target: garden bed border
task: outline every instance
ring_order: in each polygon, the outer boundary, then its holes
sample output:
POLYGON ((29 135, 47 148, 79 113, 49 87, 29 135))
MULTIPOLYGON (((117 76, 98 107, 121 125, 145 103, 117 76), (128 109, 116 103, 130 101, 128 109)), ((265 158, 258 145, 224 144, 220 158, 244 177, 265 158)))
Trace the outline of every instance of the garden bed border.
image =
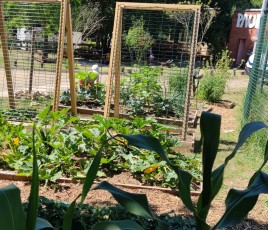
MULTIPOLYGON (((149 186, 141 185, 129 184, 115 183, 111 183, 115 186, 123 187, 127 188, 136 189, 143 189, 156 190, 175 195, 179 196, 179 191, 175 189, 165 188, 160 187, 156 186, 149 186)), ((0 180, 17 181, 29 182, 33 178, 30 176, 26 176, 15 173, 17 172, 7 171, 0 171, 0 180)), ((81 179, 61 178, 60 178, 56 180, 56 183, 70 183, 75 184, 83 182, 83 180, 81 179)), ((190 192, 192 196, 199 196, 201 192, 202 182, 200 182, 200 185, 196 185, 198 189, 190 192)), ((95 179, 94 184, 99 184, 103 181, 106 181, 104 180, 96 180, 95 179)))

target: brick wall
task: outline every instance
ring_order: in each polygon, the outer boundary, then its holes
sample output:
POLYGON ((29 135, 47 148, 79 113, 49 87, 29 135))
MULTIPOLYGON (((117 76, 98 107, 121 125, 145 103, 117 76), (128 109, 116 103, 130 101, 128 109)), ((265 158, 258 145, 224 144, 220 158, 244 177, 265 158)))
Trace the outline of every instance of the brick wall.
POLYGON ((243 58, 243 59, 247 59, 249 55, 247 53, 248 50, 253 50, 254 42, 256 39, 256 33, 258 26, 258 22, 260 14, 260 10, 256 9, 257 10, 236 11, 233 16, 230 34, 229 39, 228 48, 231 53, 230 56, 236 60, 238 65, 241 61, 242 60, 237 60, 243 58), (239 50, 239 46, 241 46, 240 48, 239 50))

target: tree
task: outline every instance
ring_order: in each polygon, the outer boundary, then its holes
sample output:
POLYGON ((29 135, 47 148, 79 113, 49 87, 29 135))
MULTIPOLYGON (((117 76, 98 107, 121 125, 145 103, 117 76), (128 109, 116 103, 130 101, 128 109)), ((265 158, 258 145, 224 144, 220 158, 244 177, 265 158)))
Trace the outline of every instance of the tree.
POLYGON ((199 36, 198 41, 201 42, 202 42, 208 30, 211 26, 213 24, 214 20, 219 13, 221 11, 217 8, 203 8, 201 12, 200 18, 199 29, 199 36))
POLYGON ((138 64, 140 64, 143 56, 148 50, 152 45, 154 42, 154 40, 150 34, 150 33, 145 30, 144 29, 144 24, 143 17, 141 17, 141 18, 133 22, 133 26, 129 29, 127 34, 124 39, 126 44, 129 48, 131 53, 135 53, 136 60, 138 64))
POLYGON ((173 13, 169 13, 170 18, 176 21, 181 24, 184 28, 185 32, 185 41, 187 42, 191 42, 187 40, 189 39, 188 36, 191 23, 192 25, 194 14, 191 12, 171 12, 173 13))
POLYGON ((75 10, 72 16, 73 20, 73 31, 81 32, 82 33, 82 37, 87 37, 91 35, 99 29, 101 28, 104 17, 101 16, 100 8, 98 3, 88 2, 90 3, 79 5, 75 10))

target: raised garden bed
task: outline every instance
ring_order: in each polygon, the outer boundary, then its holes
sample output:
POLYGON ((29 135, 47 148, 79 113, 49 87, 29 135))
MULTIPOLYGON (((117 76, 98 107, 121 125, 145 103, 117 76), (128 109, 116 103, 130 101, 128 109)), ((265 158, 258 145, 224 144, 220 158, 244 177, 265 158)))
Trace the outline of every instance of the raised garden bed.
POLYGON ((235 106, 235 102, 230 101, 226 100, 220 100, 216 102, 209 102, 210 105, 215 105, 221 107, 227 108, 229 109, 233 109, 235 106))

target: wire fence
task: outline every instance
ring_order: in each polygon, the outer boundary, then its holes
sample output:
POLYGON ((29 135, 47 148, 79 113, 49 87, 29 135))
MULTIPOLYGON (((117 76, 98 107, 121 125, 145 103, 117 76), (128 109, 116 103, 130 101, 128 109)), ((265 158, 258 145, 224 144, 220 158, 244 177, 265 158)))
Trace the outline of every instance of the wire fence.
MULTIPOLYGON (((58 42, 57 34, 59 27, 60 3, 44 3, 14 2, 1 2, 1 18, 0 34, 1 38, 0 49, 0 73, 1 77, 0 86, 0 107, 3 112, 7 112, 11 109, 10 114, 15 111, 19 113, 13 113, 15 117, 23 114, 27 117, 31 113, 37 112, 46 106, 51 104, 54 90, 56 67, 56 58, 58 42)), ((63 71, 63 78, 68 77, 66 67, 63 71)))
POLYGON ((250 72, 250 77, 244 105, 244 118, 245 122, 258 120, 259 121, 268 122, 268 108, 267 104, 268 92, 268 67, 267 63, 268 59, 268 23, 267 19, 268 15, 267 9, 262 15, 260 21, 260 25, 258 39, 255 50, 254 55, 254 60, 252 68, 250 72))

